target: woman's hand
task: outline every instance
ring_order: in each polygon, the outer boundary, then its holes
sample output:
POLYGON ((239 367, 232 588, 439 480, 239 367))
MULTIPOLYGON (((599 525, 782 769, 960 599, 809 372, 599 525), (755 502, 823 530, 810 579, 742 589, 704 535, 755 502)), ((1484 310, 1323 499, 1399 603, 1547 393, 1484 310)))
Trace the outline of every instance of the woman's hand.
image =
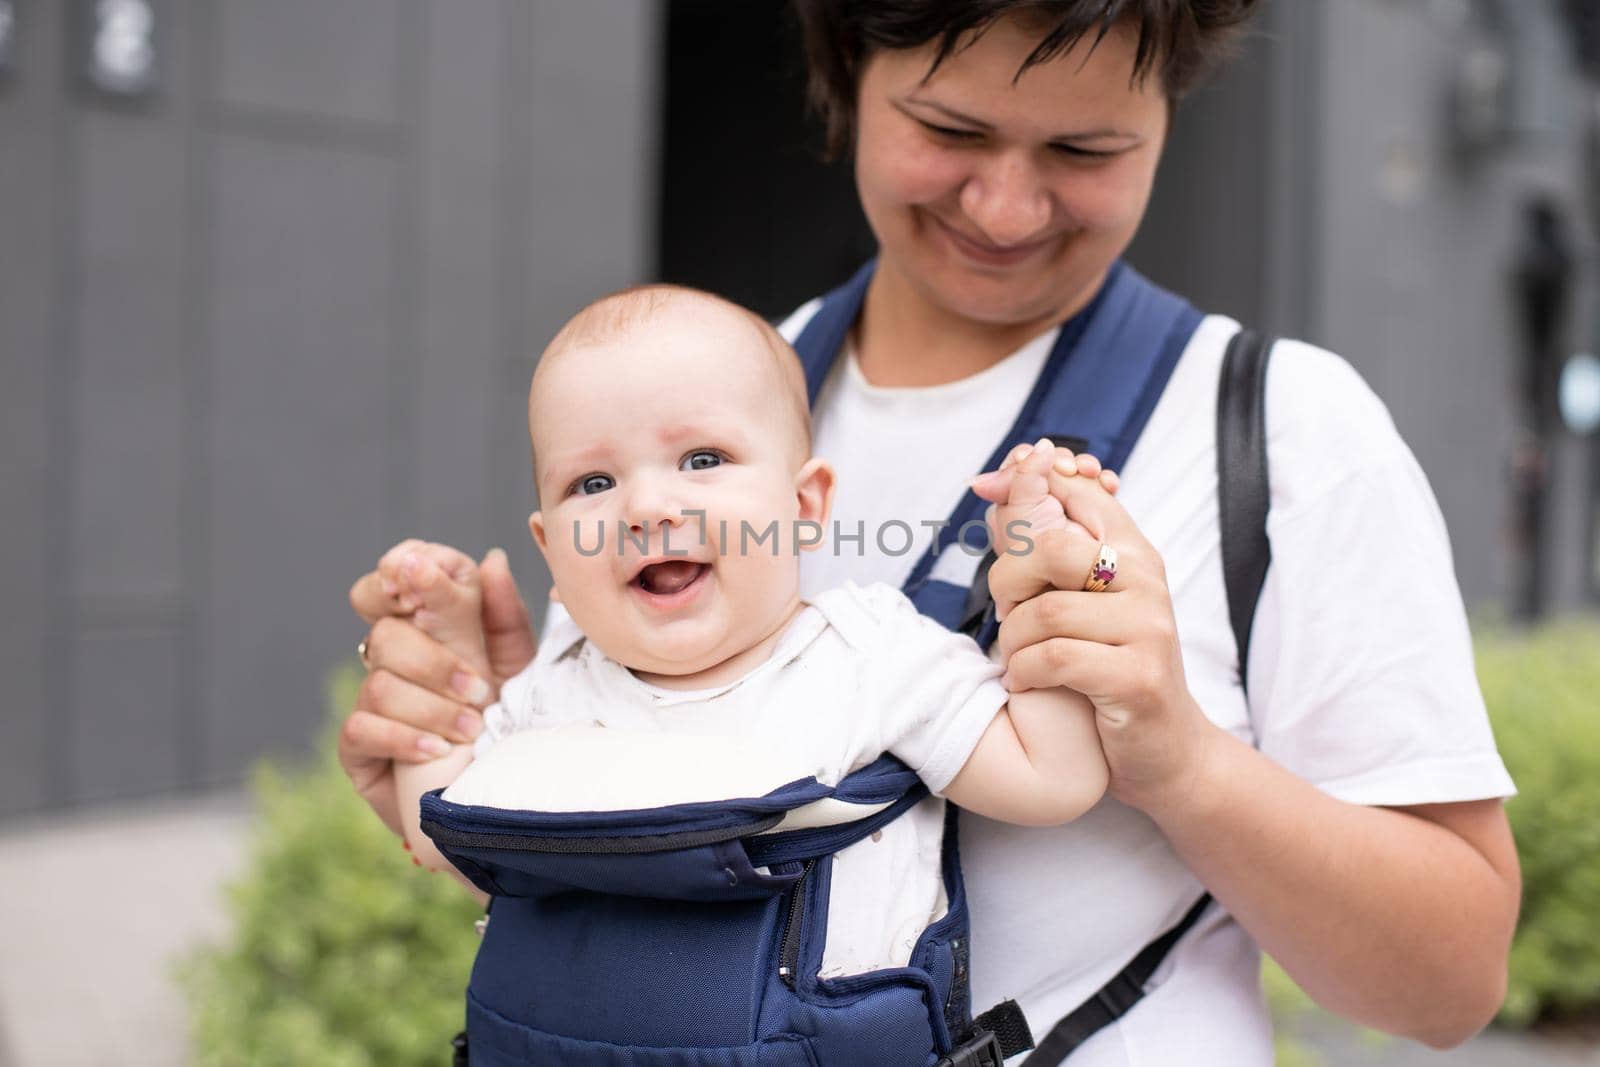
MULTIPOLYGON (((1187 690, 1171 600, 1161 558, 1099 477, 1084 477, 1083 460, 1068 453, 1048 473, 1051 493, 1061 502, 1071 522, 1064 528, 1039 532, 1030 551, 1000 553, 988 576, 1001 625, 997 642, 1007 665, 1005 683, 1010 691, 1062 685, 1085 694, 1095 705, 1097 727, 1111 772, 1110 791, 1125 803, 1147 809, 1187 790, 1216 731, 1187 690), (1117 551, 1117 574, 1104 591, 1090 592, 1084 588, 1103 542, 1117 551)), ((971 484, 980 498, 1006 501, 1016 462, 1034 449, 1050 445, 1047 441, 1015 451, 999 471, 981 476, 971 484)), ((997 545, 1007 544, 1003 531, 994 530, 995 509, 990 509, 991 532, 997 545)))
POLYGON ((349 593, 353 609, 373 626, 366 641, 367 675, 339 735, 337 757, 356 789, 391 830, 400 833, 400 817, 395 801, 392 761, 424 762, 448 750, 449 742, 468 743, 481 729, 481 709, 493 701, 502 680, 520 671, 532 658, 535 646, 528 615, 501 550, 492 550, 476 570, 481 607, 476 629, 463 623, 465 605, 475 585, 460 572, 461 563, 426 552, 422 542, 406 541, 389 551, 378 568, 359 579, 349 593), (420 624, 434 625, 464 655, 425 631, 420 624))

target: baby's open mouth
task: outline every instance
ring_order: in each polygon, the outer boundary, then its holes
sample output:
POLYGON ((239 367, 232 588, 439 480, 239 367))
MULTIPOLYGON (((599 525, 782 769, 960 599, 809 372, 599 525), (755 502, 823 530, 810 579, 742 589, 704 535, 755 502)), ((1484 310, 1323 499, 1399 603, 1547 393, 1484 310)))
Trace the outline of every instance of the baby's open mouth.
POLYGON ((708 569, 708 565, 687 560, 672 560, 649 565, 643 568, 634 582, 646 592, 658 595, 671 595, 684 589, 708 569))

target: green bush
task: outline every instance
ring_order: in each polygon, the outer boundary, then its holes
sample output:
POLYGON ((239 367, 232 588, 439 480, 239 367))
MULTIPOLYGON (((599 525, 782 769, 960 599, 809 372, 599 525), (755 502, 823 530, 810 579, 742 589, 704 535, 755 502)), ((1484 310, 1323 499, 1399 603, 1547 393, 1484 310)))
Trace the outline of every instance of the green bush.
POLYGON ((1522 913, 1511 953, 1508 995, 1499 1021, 1521 1027, 1541 1019, 1600 1010, 1600 623, 1572 619, 1522 633, 1495 627, 1484 628, 1478 642, 1478 671, 1499 748, 1520 793, 1506 805, 1521 860, 1524 885, 1522 913))
POLYGON ((1275 1066, 1280 1067, 1324 1067, 1324 1063, 1303 1040, 1302 1031, 1308 1021, 1320 1017, 1322 1013, 1312 1001, 1273 959, 1263 956, 1261 977, 1263 989, 1274 1024, 1275 1066))
MULTIPOLYGON (((472 923, 482 913, 461 887, 444 875, 421 872, 350 787, 334 757, 334 726, 324 735, 312 767, 292 770, 265 764, 256 769, 253 786, 259 819, 247 872, 229 891, 231 938, 226 944, 202 950, 181 964, 179 977, 190 1005, 195 1062, 203 1067, 432 1067, 449 1061, 449 1038, 462 1027, 465 984, 478 942, 472 923)), ((349 669, 338 672, 330 686, 330 702, 337 716, 350 706, 359 676, 349 669)))

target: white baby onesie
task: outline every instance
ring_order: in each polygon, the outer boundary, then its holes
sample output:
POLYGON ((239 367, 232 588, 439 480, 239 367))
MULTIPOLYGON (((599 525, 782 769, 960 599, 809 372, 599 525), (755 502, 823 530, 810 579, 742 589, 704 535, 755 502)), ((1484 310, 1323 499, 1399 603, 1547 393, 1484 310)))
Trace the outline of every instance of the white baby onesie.
MULTIPOLYGON (((768 659, 732 683, 696 691, 666 690, 643 682, 584 638, 564 610, 552 610, 534 662, 504 686, 501 702, 488 709, 473 763, 443 794, 451 802, 529 810, 618 810, 756 795, 809 775, 830 786, 887 752, 899 757, 937 794, 956 776, 1008 695, 998 680, 1002 670, 973 641, 920 614, 900 590, 882 582, 863 587, 850 582, 811 597, 787 627, 768 659)), ((838 853, 834 866, 822 976, 829 977, 906 964, 917 935, 947 907, 940 867, 944 802, 931 797, 875 835, 838 853)))

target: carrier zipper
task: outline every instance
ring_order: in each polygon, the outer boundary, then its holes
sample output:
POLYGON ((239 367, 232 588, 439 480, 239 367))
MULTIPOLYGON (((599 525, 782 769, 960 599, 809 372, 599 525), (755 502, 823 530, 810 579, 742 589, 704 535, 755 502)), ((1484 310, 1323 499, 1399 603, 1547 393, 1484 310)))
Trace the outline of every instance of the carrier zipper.
POLYGON ((791 898, 780 948, 779 976, 791 990, 796 987, 800 939, 800 920, 804 909, 808 879, 816 860, 806 860, 801 876, 791 891, 791 898))
POLYGON ((777 825, 785 815, 780 812, 746 823, 707 830, 687 831, 671 834, 646 834, 622 837, 578 836, 551 837, 511 831, 493 832, 455 829, 436 820, 425 818, 419 820, 422 830, 438 844, 446 846, 571 855, 622 855, 652 853, 700 847, 761 833, 777 825))

